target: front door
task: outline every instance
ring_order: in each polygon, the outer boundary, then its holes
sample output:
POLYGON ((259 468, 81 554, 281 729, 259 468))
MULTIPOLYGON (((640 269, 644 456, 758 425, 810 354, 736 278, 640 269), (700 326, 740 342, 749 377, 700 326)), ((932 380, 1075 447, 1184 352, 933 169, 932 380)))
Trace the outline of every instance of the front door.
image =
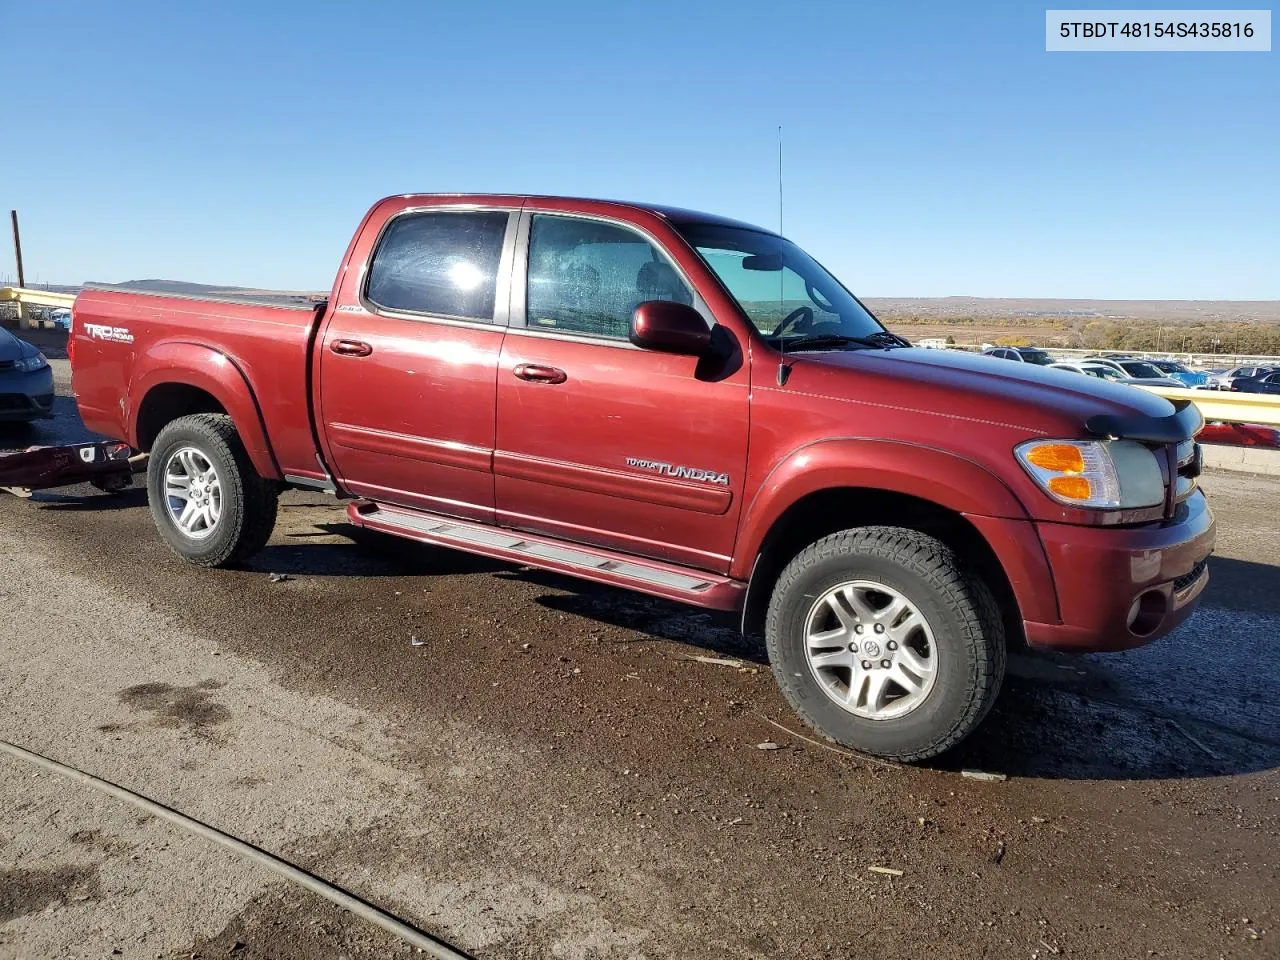
POLYGON ((535 213, 526 219, 527 259, 517 255, 512 326, 504 342, 497 375, 497 436, 494 465, 498 523, 718 572, 727 572, 741 506, 748 437, 748 370, 742 363, 720 364, 634 347, 627 339, 632 311, 639 302, 662 299, 692 303, 709 317, 690 285, 652 241, 628 226, 590 218, 535 213))
POLYGON ((494 516, 492 461, 495 432, 495 379, 507 315, 510 266, 517 214, 503 210, 439 210, 405 212, 391 220, 377 243, 357 302, 338 304, 322 334, 319 355, 319 418, 335 473, 345 488, 358 496, 491 522, 494 516))

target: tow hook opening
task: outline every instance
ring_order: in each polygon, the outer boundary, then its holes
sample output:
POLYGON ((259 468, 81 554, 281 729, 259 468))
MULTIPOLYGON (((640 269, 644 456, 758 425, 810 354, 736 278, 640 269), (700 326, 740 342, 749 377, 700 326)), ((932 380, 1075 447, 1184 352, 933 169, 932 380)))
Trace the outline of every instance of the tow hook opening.
POLYGON ((1168 605, 1167 596, 1157 588, 1141 593, 1133 602, 1129 610, 1127 621, 1129 631, 1135 636, 1144 637, 1154 633, 1164 618, 1168 605))

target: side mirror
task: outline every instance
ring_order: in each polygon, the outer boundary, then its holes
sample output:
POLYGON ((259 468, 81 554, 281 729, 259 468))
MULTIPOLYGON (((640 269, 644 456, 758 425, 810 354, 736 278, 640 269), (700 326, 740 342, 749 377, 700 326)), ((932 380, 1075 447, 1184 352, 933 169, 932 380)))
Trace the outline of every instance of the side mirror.
POLYGON ((711 331, 702 315, 690 305, 669 301, 651 300, 639 304, 633 313, 629 337, 631 343, 642 348, 685 355, 699 356, 706 352, 711 342, 711 331))

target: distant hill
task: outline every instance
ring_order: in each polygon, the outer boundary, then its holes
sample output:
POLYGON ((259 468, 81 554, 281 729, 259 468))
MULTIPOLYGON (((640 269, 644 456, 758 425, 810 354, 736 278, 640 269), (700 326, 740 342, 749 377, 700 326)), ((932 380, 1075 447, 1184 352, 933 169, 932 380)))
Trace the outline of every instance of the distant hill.
POLYGON ((112 283, 89 281, 86 285, 102 286, 187 296, 214 296, 229 295, 252 296, 271 296, 293 298, 324 298, 328 292, 279 290, 259 288, 248 288, 231 285, 214 285, 175 280, 155 279, 143 279, 112 284, 112 283))
POLYGON ((863 298, 875 313, 895 317, 917 317, 924 321, 943 323, 952 320, 981 318, 995 321, 1018 318, 1056 318, 1098 320, 1144 320, 1168 323, 1232 323, 1249 322, 1280 323, 1280 300, 1247 301, 1169 300, 1102 300, 1080 299, 944 297, 940 298, 863 298))

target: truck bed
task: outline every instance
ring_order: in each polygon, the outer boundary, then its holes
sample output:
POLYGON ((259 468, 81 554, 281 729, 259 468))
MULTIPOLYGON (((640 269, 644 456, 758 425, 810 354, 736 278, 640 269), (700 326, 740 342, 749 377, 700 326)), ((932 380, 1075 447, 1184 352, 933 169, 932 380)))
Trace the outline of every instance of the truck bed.
MULTIPOLYGON (((86 287, 76 300, 70 346, 74 390, 82 417, 89 428, 142 449, 148 442, 147 400, 166 382, 168 369, 196 370, 202 382, 196 385, 230 413, 242 412, 259 429, 243 431, 246 448, 265 476, 281 479, 290 474, 309 480, 323 480, 309 417, 311 399, 308 383, 311 338, 324 305, 284 296, 196 295, 105 287, 86 287), (239 412, 228 409, 233 402, 245 408, 239 412)), ((196 391, 192 403, 200 402, 196 391)))

